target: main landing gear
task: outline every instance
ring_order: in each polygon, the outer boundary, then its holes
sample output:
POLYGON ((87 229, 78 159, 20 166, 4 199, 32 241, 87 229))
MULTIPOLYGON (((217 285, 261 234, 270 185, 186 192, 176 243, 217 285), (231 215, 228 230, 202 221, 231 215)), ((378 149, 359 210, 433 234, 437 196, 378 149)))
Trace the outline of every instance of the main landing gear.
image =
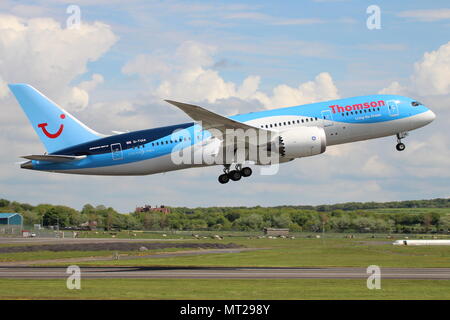
POLYGON ((408 132, 403 132, 401 133, 397 133, 397 143, 396 148, 398 151, 402 151, 405 150, 406 147, 404 143, 403 143, 400 141, 408 135, 408 132))
POLYGON ((231 165, 225 165, 224 168, 224 174, 223 174, 218 177, 218 181, 222 184, 228 183, 230 179, 231 180, 234 181, 238 181, 243 177, 247 177, 251 176, 252 172, 252 170, 250 167, 246 167, 242 168, 242 165, 239 164, 235 166, 235 170, 230 170, 231 165))

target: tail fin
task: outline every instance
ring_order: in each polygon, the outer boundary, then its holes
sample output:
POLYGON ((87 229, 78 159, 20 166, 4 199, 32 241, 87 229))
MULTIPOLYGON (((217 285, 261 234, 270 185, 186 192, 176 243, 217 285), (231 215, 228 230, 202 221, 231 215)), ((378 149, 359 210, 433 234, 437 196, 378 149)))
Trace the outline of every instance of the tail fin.
POLYGON ((9 87, 15 96, 28 118, 40 139, 49 153, 68 147, 101 138, 100 134, 90 129, 66 111, 61 108, 30 85, 24 84, 10 84, 9 87))

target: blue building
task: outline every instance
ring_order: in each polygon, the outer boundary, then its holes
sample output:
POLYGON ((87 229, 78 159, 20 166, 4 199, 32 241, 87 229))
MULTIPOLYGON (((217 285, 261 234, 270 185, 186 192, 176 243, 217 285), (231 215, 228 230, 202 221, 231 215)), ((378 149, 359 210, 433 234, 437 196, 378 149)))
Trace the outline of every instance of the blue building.
POLYGON ((13 225, 22 226, 23 224, 23 217, 18 213, 0 213, 0 225, 13 225))

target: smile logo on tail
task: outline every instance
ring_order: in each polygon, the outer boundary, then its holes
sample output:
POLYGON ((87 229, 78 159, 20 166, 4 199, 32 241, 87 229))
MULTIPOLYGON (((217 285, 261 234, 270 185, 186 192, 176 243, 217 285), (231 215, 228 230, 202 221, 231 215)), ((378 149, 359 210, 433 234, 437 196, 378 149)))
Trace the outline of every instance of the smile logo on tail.
MULTIPOLYGON (((43 132, 48 138, 53 139, 59 137, 62 132, 64 128, 64 126, 62 123, 56 133, 51 133, 47 131, 46 126, 49 124, 45 123, 40 123, 42 124, 38 124, 38 127, 42 129, 43 132)), ((61 113, 60 117, 61 119, 65 119, 65 115, 61 113)))

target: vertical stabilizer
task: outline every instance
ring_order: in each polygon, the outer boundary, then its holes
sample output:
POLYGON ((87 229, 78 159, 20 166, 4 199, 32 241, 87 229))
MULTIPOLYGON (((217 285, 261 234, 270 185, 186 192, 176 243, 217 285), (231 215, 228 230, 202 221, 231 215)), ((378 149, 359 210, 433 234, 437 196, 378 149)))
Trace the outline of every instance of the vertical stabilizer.
POLYGON ((10 84, 9 87, 24 111, 40 139, 49 153, 75 145, 101 138, 101 135, 89 128, 74 117, 69 113, 60 107, 30 85, 24 84, 10 84))

